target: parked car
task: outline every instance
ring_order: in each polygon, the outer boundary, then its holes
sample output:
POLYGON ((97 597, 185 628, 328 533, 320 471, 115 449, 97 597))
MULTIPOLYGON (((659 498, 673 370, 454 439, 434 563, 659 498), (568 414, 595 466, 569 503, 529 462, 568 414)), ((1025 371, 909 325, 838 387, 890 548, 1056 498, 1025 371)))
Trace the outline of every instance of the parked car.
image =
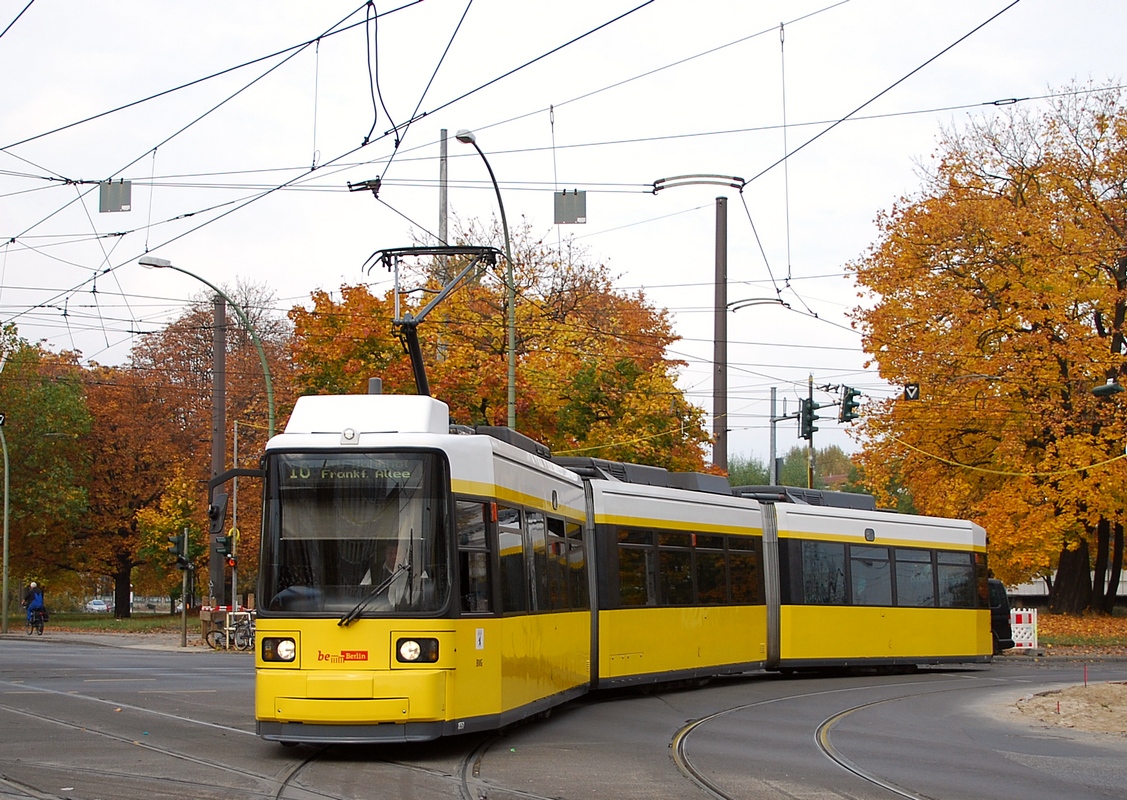
POLYGON ((85 611, 93 613, 102 613, 110 611, 108 604, 104 600, 95 598, 85 604, 85 611))
POLYGON ((991 624, 994 654, 996 655, 1014 647, 1015 643, 1012 635, 1010 606, 1004 584, 996 579, 989 579, 989 597, 991 612, 991 624))

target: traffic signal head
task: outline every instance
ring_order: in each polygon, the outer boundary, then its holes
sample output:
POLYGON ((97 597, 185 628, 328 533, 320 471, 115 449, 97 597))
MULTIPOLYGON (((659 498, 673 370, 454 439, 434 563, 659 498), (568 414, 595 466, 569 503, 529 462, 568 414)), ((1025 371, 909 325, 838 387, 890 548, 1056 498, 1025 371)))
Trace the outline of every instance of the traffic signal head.
POLYGON ((226 557, 226 562, 229 567, 233 569, 237 568, 237 557, 233 554, 229 553, 226 557))
POLYGON ((859 418, 859 402, 860 392, 852 387, 845 387, 844 390, 839 421, 844 422, 848 422, 859 418))
POLYGON ((812 399, 801 399, 799 415, 801 438, 812 440, 814 434, 818 429, 813 423, 819 418, 815 413, 818 407, 812 399))
POLYGON ((176 535, 178 536, 168 536, 167 540, 170 544, 167 551, 172 555, 178 558, 184 555, 183 550, 184 540, 182 536, 176 535))
POLYGON ((213 496, 212 501, 208 508, 209 530, 211 534, 217 534, 222 533, 228 500, 228 495, 225 493, 218 493, 213 496))

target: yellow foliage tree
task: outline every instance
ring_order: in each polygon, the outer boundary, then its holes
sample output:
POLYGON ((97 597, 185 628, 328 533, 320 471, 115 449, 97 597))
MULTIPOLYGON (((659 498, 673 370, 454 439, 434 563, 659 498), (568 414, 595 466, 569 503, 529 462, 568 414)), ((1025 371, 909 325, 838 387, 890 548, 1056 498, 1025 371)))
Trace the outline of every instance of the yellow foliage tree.
POLYGON ((1127 294, 1127 117, 1117 91, 1088 89, 1062 94, 1041 117, 1014 111, 942 135, 936 164, 916 197, 903 198, 879 218, 881 239, 851 268, 870 299, 854 316, 882 376, 893 384, 920 384, 919 402, 895 399, 873 406, 863 429, 866 442, 860 457, 870 488, 879 493, 906 486, 921 513, 973 517, 989 530, 991 567, 1004 581, 1015 582, 1058 571, 1052 602, 1058 610, 1080 611, 1093 602, 1105 606, 1104 574, 1119 578, 1125 513, 1124 414, 1090 390, 1107 379, 1126 374, 1123 334, 1127 294), (1093 550, 1098 581, 1093 590, 1089 576, 1093 550))

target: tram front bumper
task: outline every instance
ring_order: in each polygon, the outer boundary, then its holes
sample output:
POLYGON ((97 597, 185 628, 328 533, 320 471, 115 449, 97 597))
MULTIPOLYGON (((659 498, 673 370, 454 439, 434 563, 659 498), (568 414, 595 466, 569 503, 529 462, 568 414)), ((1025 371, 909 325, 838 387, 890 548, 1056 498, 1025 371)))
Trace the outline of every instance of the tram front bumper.
POLYGON ((256 681, 256 718, 261 721, 319 723, 326 724, 368 724, 437 721, 444 719, 446 710, 446 673, 440 670, 428 670, 334 673, 325 674, 301 671, 259 669, 256 681))

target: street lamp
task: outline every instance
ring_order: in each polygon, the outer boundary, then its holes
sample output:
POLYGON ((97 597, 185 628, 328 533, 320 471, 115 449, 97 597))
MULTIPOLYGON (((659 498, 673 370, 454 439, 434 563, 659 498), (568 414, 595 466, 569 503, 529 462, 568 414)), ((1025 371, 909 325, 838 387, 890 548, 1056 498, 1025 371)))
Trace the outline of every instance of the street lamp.
MULTIPOLYGON (((5 436, 3 430, 3 418, 0 414, 0 448, 2 446, 4 475, 3 480, 3 564, 2 587, 3 594, 2 603, 2 622, 0 622, 0 632, 7 634, 9 630, 8 610, 9 606, 9 459, 5 436)), ((0 359, 0 370, 2 372, 4 361, 0 359)))
POLYGON ((273 438, 275 426, 274 398, 272 380, 263 346, 249 318, 241 306, 233 301, 226 293, 204 278, 183 268, 173 265, 169 260, 148 256, 140 258, 138 263, 142 266, 148 268, 157 268, 172 269, 195 279, 206 285, 227 302, 235 311, 239 319, 250 335, 258 353, 263 371, 268 407, 268 436, 273 438))
POLYGON ((484 162, 495 190, 500 212, 504 238, 506 262, 506 278, 508 294, 508 359, 507 363, 508 373, 507 423, 508 427, 515 430, 516 424, 515 352, 516 348, 515 321, 515 305, 516 299, 509 231, 500 189, 490 164, 484 153, 476 142, 474 132, 464 129, 459 131, 454 135, 459 142, 472 145, 484 162))

